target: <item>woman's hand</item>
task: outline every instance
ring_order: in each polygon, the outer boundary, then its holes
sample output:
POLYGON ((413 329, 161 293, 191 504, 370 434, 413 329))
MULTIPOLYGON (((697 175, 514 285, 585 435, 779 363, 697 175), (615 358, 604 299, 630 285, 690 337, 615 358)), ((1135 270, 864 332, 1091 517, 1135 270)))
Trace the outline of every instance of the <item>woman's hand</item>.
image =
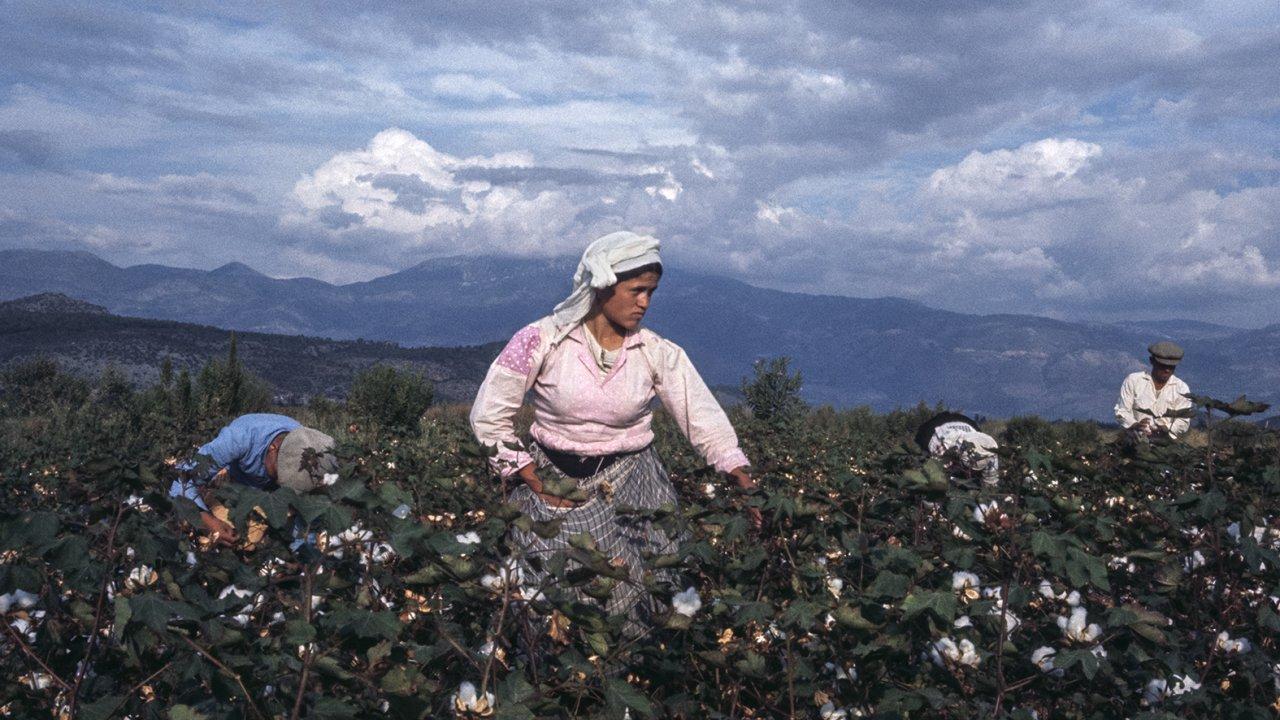
MULTIPOLYGON (((727 473, 734 481, 737 486, 742 489, 747 490, 755 488, 757 484, 750 474, 747 466, 742 466, 727 473)), ((763 518, 758 508, 749 505, 746 509, 746 514, 751 521, 755 529, 760 530, 763 525, 763 518)))
POLYGON ((535 463, 528 463, 517 472, 519 476, 544 503, 553 508, 570 508, 575 507, 579 504, 567 499, 543 493, 543 483, 536 473, 535 463))

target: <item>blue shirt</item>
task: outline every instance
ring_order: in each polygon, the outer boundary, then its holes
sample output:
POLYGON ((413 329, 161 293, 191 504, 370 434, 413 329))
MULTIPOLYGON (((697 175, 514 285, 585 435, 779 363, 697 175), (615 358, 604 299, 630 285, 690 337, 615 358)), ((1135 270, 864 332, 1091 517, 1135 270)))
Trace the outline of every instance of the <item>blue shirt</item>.
POLYGON ((276 436, 301 427, 300 423, 286 416, 275 414, 247 414, 237 418, 223 428, 214 439, 197 450, 197 456, 208 458, 207 463, 191 459, 178 464, 178 469, 184 476, 173 482, 169 491, 172 497, 188 497, 203 509, 208 510, 198 493, 199 488, 209 483, 218 472, 226 468, 232 481, 260 489, 267 489, 274 486, 274 481, 268 476, 264 462, 267 449, 276 436))

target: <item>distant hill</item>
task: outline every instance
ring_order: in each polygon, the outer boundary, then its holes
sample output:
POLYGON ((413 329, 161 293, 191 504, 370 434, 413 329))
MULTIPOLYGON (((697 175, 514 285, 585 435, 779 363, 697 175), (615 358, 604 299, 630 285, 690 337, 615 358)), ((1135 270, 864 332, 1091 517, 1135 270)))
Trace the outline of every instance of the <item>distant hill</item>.
MULTIPOLYGON (((139 385, 156 382, 163 359, 170 358, 176 372, 184 368, 196 371, 211 358, 225 357, 230 339, 228 330, 202 325, 110 315, 99 306, 50 292, 0 304, 0 366, 44 356, 55 360, 67 370, 94 377, 107 367, 116 367, 139 385)), ((417 370, 435 383, 437 397, 442 401, 471 402, 489 364, 501 348, 500 344, 450 348, 404 348, 387 342, 343 341, 292 335, 237 332, 239 356, 247 368, 266 380, 281 399, 297 402, 316 395, 343 398, 356 372, 379 362, 417 370)))
MULTIPOLYGON (((808 400, 845 406, 864 404, 882 410, 923 401, 996 417, 1032 413, 1051 418, 1108 418, 1123 376, 1145 366, 1145 347, 1155 339, 1174 338, 1188 350, 1180 373, 1195 391, 1233 398, 1243 392, 1274 404, 1280 400, 1280 326, 1248 331, 1186 320, 1136 321, 1120 325, 1068 322, 1027 315, 978 315, 950 312, 895 298, 868 299, 789 293, 750 286, 737 280, 668 267, 646 325, 683 346, 710 384, 735 388, 755 359, 787 354, 804 377, 808 400)), ((521 326, 545 314, 567 294, 575 262, 571 259, 460 257, 436 259, 368 282, 334 285, 311 279, 272 279, 237 263, 206 271, 150 265, 120 268, 87 253, 0 250, 0 299, 54 291, 105 306, 110 312, 261 332, 391 341, 406 345, 472 345, 505 340, 521 326)))

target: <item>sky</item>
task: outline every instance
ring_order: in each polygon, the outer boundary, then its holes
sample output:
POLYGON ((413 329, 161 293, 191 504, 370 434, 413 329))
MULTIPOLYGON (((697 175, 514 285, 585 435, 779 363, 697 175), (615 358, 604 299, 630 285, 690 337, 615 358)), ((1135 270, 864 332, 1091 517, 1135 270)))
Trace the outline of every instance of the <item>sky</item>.
POLYGON ((658 236, 667 263, 783 290, 867 297, 896 296, 967 313, 1017 312, 1086 320, 1186 318, 1253 327, 1280 321, 1280 3, 1259 2, 810 0, 728 3, 699 0, 642 3, 559 0, 490 3, 0 2, 0 248, 85 249, 120 265, 155 263, 210 269, 234 260, 276 277, 308 276, 339 283, 370 279, 435 257, 457 255, 575 256, 593 238, 623 228, 658 236))

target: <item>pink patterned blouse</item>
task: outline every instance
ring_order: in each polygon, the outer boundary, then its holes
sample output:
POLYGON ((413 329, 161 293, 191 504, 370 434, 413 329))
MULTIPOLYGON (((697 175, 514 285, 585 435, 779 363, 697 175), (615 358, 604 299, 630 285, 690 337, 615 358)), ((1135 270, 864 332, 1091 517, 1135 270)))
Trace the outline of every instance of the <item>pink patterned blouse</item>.
POLYGON ((483 444, 500 448, 493 465, 505 477, 531 462, 514 431, 514 418, 528 392, 535 412, 530 434, 538 443, 555 450, 589 457, 642 449, 653 441, 651 403, 656 394, 694 447, 718 470, 725 472, 750 464, 723 410, 680 347, 643 327, 627 336, 617 359, 608 373, 602 372, 588 349, 582 324, 552 346, 554 327, 549 316, 519 330, 491 366, 479 390, 469 417, 474 433, 483 444))

